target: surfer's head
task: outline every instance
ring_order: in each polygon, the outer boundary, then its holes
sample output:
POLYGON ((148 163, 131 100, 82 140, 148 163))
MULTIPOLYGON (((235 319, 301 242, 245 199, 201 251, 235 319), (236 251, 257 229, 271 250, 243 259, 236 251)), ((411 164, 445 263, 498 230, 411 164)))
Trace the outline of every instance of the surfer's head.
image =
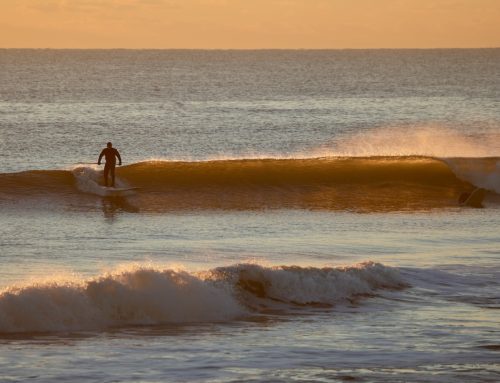
POLYGON ((108 148, 111 148, 112 147, 112 143, 110 142, 108 142, 107 145, 108 148))

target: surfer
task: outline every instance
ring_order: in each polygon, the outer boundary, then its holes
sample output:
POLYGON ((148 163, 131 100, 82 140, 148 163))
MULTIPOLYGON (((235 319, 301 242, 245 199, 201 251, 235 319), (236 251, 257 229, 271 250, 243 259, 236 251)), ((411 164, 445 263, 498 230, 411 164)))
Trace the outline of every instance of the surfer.
POLYGON ((102 150, 99 156, 98 165, 100 165, 102 157, 104 156, 106 161, 104 169, 104 183, 107 188, 108 184, 108 175, 110 172, 111 178, 111 187, 115 187, 115 177, 116 157, 118 157, 120 167, 122 163, 120 155, 117 149, 113 148, 111 142, 107 142, 107 147, 102 150))

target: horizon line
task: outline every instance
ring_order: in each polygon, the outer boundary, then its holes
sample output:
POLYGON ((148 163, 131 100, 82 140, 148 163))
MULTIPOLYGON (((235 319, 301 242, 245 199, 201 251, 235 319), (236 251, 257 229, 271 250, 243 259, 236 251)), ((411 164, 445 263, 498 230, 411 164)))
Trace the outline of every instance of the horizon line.
POLYGON ((361 48, 358 47, 354 48, 127 48, 119 47, 101 48, 97 47, 93 48, 76 48, 60 47, 56 48, 52 47, 0 47, 0 50, 159 50, 192 51, 196 50, 199 51, 321 51, 344 50, 467 50, 476 49, 480 50, 493 49, 500 49, 500 46, 486 46, 482 47, 379 47, 375 48, 371 47, 361 48))

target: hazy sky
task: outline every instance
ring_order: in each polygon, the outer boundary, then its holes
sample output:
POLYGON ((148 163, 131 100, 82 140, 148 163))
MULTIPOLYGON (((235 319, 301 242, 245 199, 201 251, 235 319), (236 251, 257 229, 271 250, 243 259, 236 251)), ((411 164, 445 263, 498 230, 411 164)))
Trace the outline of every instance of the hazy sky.
POLYGON ((0 0, 0 47, 103 48, 319 48, 476 47, 500 47, 500 0, 0 0))

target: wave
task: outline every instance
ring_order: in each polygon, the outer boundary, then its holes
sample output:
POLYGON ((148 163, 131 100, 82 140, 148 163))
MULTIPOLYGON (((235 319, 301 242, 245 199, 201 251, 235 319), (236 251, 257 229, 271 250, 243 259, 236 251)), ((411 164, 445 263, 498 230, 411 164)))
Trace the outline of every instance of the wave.
POLYGON ((0 292, 0 334, 97 330, 128 326, 230 321, 240 319, 263 311, 267 308, 286 305, 297 307, 322 304, 331 306, 374 295, 378 289, 399 289, 407 286, 396 269, 373 262, 367 262, 348 267, 330 268, 299 267, 295 266, 267 267, 254 264, 241 264, 213 269, 205 272, 192 273, 178 270, 139 266, 81 281, 51 281, 18 287, 12 286, 0 292))
MULTIPOLYGON (((491 195, 500 194, 500 157, 472 158, 439 158, 419 156, 377 156, 373 157, 334 157, 291 159, 242 159, 190 162, 186 161, 149 161, 132 164, 117 169, 118 185, 137 187, 143 189, 132 198, 138 209, 144 211, 158 211, 182 209, 238 209, 293 208, 366 211, 423 209, 456 206, 458 197, 463 192, 479 187, 489 190, 491 195)), ((77 167, 70 170, 29 171, 20 173, 0 174, 0 198, 9 199, 55 195, 62 202, 71 195, 74 201, 83 195, 103 195, 101 170, 91 167, 77 167)))

